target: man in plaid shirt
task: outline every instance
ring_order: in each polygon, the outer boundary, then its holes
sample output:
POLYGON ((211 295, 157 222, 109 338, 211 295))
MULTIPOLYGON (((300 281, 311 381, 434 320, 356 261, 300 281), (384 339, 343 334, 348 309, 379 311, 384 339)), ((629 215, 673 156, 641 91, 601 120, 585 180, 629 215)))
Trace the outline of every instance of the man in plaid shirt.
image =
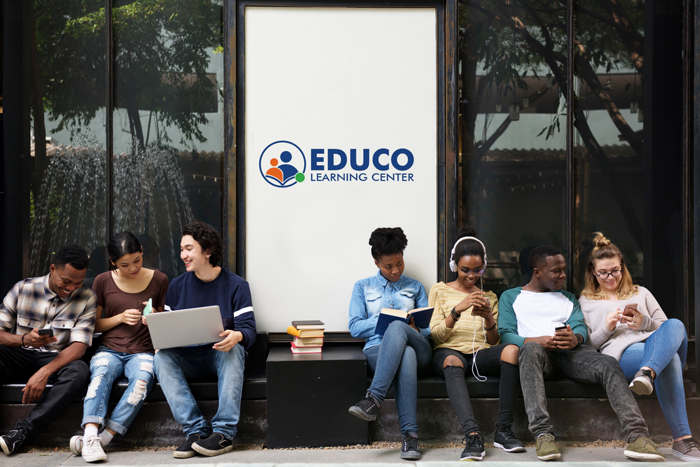
POLYGON ((92 342, 96 309, 96 297, 91 290, 82 286, 88 263, 88 257, 84 249, 75 245, 61 247, 56 253, 48 275, 20 281, 11 289, 0 305, 0 383, 8 381, 27 380, 23 393, 22 404, 36 403, 28 417, 16 423, 15 429, 0 438, 0 446, 5 455, 9 455, 19 448, 25 440, 52 421, 77 396, 85 393, 90 377, 88 365, 80 359, 92 342), (46 384, 52 384, 52 388, 46 389, 46 384))

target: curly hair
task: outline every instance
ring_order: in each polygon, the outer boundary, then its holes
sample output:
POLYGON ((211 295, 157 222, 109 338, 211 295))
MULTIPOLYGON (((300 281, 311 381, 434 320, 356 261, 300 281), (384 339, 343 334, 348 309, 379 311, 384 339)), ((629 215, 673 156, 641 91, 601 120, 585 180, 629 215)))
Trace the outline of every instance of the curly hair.
MULTIPOLYGON (((452 259, 456 265, 463 256, 479 256, 484 262, 485 250, 481 243, 473 239, 469 239, 458 243, 455 247, 455 251, 452 259)), ((459 230, 457 237, 457 241, 462 238, 467 237, 478 237, 475 229, 467 227, 459 230)))
POLYGON ((199 244, 204 254, 210 254, 209 261, 212 266, 218 266, 223 256, 223 242, 219 233, 209 224, 202 222, 191 222, 182 227, 182 236, 190 235, 199 244))
POLYGON ((626 266, 621 250, 608 239, 604 236, 602 232, 594 232, 593 242, 595 246, 590 253, 585 278, 585 286, 580 295, 592 300, 602 300, 607 299, 606 294, 602 292, 595 271, 595 263, 600 260, 605 259, 617 258, 620 262, 622 274, 621 279, 616 291, 616 294, 619 300, 624 300, 629 298, 638 293, 638 287, 634 284, 630 274, 626 266))
POLYGON ((550 245, 541 245, 534 248, 531 252, 528 259, 529 264, 533 269, 537 268, 541 270, 546 264, 547 258, 551 256, 564 255, 558 248, 550 245))
POLYGON ((399 226, 395 228, 378 228, 373 231, 369 240, 369 244, 371 247, 371 254, 375 260, 379 260, 380 257, 399 253, 403 253, 407 245, 407 239, 403 231, 399 226))
POLYGON ((77 270, 83 270, 87 269, 89 262, 89 258, 87 252, 81 247, 77 245, 71 245, 69 246, 61 246, 55 253, 53 264, 56 269, 63 269, 67 263, 77 270))

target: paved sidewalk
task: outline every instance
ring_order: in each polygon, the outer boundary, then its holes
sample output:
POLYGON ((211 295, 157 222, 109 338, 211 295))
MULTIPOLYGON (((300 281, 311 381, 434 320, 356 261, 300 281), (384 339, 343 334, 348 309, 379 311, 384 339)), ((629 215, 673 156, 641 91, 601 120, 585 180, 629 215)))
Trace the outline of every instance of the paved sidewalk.
MULTIPOLYGON (((457 462, 462 449, 456 448, 438 448, 422 447, 422 461, 414 462, 401 461, 398 449, 363 449, 279 450, 237 450, 214 458, 198 457, 187 459, 173 459, 171 451, 107 451, 108 461, 91 465, 108 464, 112 466, 152 466, 177 464, 181 465, 203 467, 233 467, 237 465, 253 467, 272 467, 283 463, 287 467, 301 467, 309 465, 316 467, 340 467, 344 465, 355 467, 407 467, 455 467, 465 464, 457 462)), ((600 447, 573 447, 559 446, 563 456, 556 464, 574 467, 582 463, 594 462, 597 467, 612 467, 617 463, 632 462, 623 455, 624 448, 600 447)), ((90 465, 68 452, 48 452, 21 453, 7 457, 0 453, 0 466, 5 467, 37 467, 82 466, 90 465)), ((487 467, 492 464, 501 466, 506 462, 515 467, 531 467, 535 464, 546 465, 535 457, 535 447, 529 447, 526 452, 509 454, 497 448, 487 448, 487 457, 479 464, 487 467)), ((676 457, 672 456, 670 448, 661 448, 660 452, 666 456, 668 465, 672 463, 681 466, 690 467, 688 463, 681 463, 676 457)))

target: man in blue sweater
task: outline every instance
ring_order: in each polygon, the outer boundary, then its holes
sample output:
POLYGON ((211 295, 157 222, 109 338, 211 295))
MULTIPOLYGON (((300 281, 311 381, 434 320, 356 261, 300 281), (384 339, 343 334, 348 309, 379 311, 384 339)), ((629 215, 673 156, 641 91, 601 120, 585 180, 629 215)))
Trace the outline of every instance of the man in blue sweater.
POLYGON ((166 311, 218 305, 221 313, 224 330, 220 335, 223 339, 217 343, 160 350, 155 357, 155 369, 162 390, 165 395, 176 421, 182 425, 187 441, 174 452, 174 458, 190 458, 198 453, 207 456, 215 456, 231 450, 239 419, 246 350, 251 347, 256 338, 256 327, 250 291, 248 283, 237 275, 219 266, 223 252, 223 243, 218 232, 210 225, 200 222, 194 222, 183 226, 181 245, 181 257, 185 264, 187 272, 173 279, 169 287, 165 302, 166 311), (219 405, 210 427, 199 409, 187 383, 187 378, 204 378, 213 376, 218 377, 219 405))
POLYGON ((583 345, 589 334, 578 302, 574 295, 562 289, 565 279, 566 260, 560 251, 551 245, 537 246, 529 255, 529 262, 533 270, 533 276, 528 284, 508 290, 500 297, 498 323, 501 343, 517 344, 521 349, 519 359, 521 384, 530 430, 537 439, 536 452, 539 460, 552 460, 560 457, 553 433, 553 429, 547 409, 544 380, 557 374, 581 383, 598 383, 604 386, 613 409, 617 414, 629 444, 623 453, 629 458, 646 461, 665 461, 651 441, 646 424, 619 365, 616 359, 599 353, 589 346, 583 345))

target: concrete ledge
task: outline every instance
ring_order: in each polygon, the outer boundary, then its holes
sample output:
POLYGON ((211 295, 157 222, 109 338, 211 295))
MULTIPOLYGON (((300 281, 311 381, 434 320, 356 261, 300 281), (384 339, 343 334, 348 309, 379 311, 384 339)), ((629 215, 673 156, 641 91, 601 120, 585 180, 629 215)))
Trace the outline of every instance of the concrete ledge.
MULTIPOLYGON (((549 398, 548 406, 555 428, 558 441, 585 442, 600 440, 623 439, 618 419, 606 399, 569 399, 549 398)), ((114 447, 119 448, 143 446, 165 446, 180 445, 184 438, 180 427, 174 420, 166 402, 146 402, 126 436, 115 438, 114 447)), ((418 399, 418 425, 422 442, 453 442, 460 443, 463 436, 461 429, 448 399, 418 399)), ((243 400, 241 408, 241 415, 236 444, 265 444, 267 433, 267 405, 265 400, 243 400)), ((66 447, 71 436, 81 434, 82 404, 72 403, 61 416, 45 429, 44 434, 34 439, 31 444, 48 447, 66 447)), ((378 420, 369 424, 369 441, 400 441, 400 434, 394 399, 387 399, 382 406, 378 420)), ((656 399, 642 399, 638 401, 654 441, 659 443, 670 440, 670 431, 656 399)), ((493 442, 493 427, 498 411, 498 399, 473 399, 472 403, 477 421, 487 442, 493 442)), ((3 405, 0 411, 0 432, 5 433, 13 428, 16 421, 27 416, 33 405, 13 405, 3 405)), ((524 441, 534 441, 527 428, 527 421, 523 401, 519 400, 516 407, 514 431, 524 441)), ((700 434, 700 397, 693 397, 686 400, 692 433, 700 434)), ((199 402, 202 412, 210 419, 215 413, 219 403, 213 401, 199 402)))

